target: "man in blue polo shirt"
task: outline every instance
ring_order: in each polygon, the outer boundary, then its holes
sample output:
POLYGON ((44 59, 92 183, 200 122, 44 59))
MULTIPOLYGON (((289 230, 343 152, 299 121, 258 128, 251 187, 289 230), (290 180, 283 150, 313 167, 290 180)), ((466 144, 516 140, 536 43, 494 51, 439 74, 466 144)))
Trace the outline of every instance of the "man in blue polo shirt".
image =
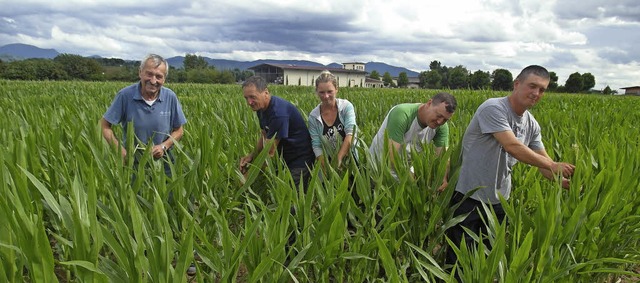
MULTIPOLYGON (((123 141, 127 140, 127 131, 128 123, 132 122, 135 135, 134 140, 137 145, 144 146, 151 141, 153 145, 151 152, 154 158, 158 159, 165 157, 173 161, 170 151, 175 142, 181 139, 183 135, 183 125, 187 122, 176 95, 173 91, 163 86, 169 69, 167 61, 159 55, 149 54, 142 60, 139 69, 140 82, 121 89, 100 121, 103 136, 107 142, 120 147, 123 160, 127 155, 126 147, 116 138, 112 129, 112 124, 121 124, 123 128, 123 141)), ((171 176, 169 164, 165 163, 164 169, 168 176, 171 176)))
POLYGON ((315 158, 312 148, 310 135, 305 121, 296 107, 291 103, 279 97, 270 95, 266 82, 262 77, 252 76, 245 81, 242 86, 244 97, 252 110, 256 112, 260 123, 261 133, 253 152, 240 160, 240 169, 243 173, 247 171, 247 166, 264 147, 265 140, 274 138, 274 147, 269 152, 272 157, 276 150, 283 158, 293 177, 296 187, 302 182, 305 189, 310 177, 310 169, 313 165, 315 158))

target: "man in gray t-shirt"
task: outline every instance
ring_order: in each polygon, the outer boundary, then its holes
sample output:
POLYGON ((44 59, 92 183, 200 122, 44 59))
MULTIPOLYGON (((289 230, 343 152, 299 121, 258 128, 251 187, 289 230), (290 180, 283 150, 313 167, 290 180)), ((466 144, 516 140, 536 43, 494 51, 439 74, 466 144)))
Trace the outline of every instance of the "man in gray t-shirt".
MULTIPOLYGON (((518 161, 538 167, 543 176, 554 181, 557 175, 562 175, 562 187, 569 188, 569 178, 576 167, 572 164, 553 161, 546 152, 542 142, 540 126, 528 109, 532 107, 542 98, 550 80, 548 71, 540 66, 533 65, 525 68, 515 79, 513 92, 507 97, 489 99, 479 106, 463 136, 460 173, 451 205, 460 204, 453 217, 469 213, 465 220, 448 230, 447 235, 457 246, 464 237, 467 244, 473 244, 474 240, 464 231, 463 226, 478 234, 487 230, 481 218, 486 219, 481 202, 492 206, 500 221, 504 219, 505 214, 499 200, 499 194, 508 199, 511 192, 511 176, 512 168, 518 161), (462 196, 479 187, 467 200, 462 196)), ((447 254, 447 264, 456 264, 457 258, 450 248, 447 254)))

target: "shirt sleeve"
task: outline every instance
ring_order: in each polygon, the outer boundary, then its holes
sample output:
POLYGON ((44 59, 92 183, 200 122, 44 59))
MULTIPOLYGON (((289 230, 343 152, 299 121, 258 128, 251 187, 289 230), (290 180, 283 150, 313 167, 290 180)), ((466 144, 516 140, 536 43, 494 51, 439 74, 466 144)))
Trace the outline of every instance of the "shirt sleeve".
POLYGON ((343 114, 344 121, 343 119, 345 133, 346 135, 350 135, 355 136, 355 133, 354 133, 357 129, 355 110, 354 109, 353 104, 346 100, 342 103, 345 103, 345 107, 343 111, 342 110, 343 114))
POLYGON ((103 116, 104 119, 111 124, 119 124, 124 121, 125 105, 124 96, 122 92, 119 92, 114 99, 112 103, 103 116))
POLYGON ((316 157, 320 156, 323 154, 321 137, 322 133, 322 124, 318 121, 317 117, 312 114, 316 111, 315 110, 311 112, 308 118, 308 125, 311 138, 312 146, 314 153, 316 157))
POLYGON ((176 96, 175 98, 175 102, 173 106, 172 113, 172 129, 174 129, 178 128, 183 125, 186 124, 187 121, 182 109, 181 105, 176 96))
POLYGON ((448 123, 445 123, 437 128, 436 131, 433 141, 435 147, 448 147, 449 143, 449 128, 448 123))
POLYGON ((496 106, 488 106, 478 111, 478 120, 480 129, 483 134, 489 134, 506 131, 512 131, 507 118, 506 113, 496 106))
POLYGON ((396 142, 401 144, 404 143, 404 135, 409 128, 412 121, 406 111, 402 111, 399 107, 394 107, 389 114, 387 125, 387 130, 389 138, 396 142))
POLYGON ((532 136, 531 140, 527 146, 533 150, 540 150, 545 148, 543 143, 542 140, 541 130, 540 126, 537 122, 533 117, 531 117, 532 121, 532 136))

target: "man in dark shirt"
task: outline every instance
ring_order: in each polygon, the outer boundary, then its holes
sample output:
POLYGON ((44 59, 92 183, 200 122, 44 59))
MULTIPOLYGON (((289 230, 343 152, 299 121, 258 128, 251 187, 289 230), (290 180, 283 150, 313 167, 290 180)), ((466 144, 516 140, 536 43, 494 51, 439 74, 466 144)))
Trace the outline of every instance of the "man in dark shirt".
POLYGON ((305 189, 310 178, 310 169, 313 165, 315 158, 312 148, 310 135, 304 119, 297 108, 291 103, 279 97, 270 95, 266 82, 262 77, 252 76, 242 84, 243 95, 251 109, 256 112, 260 123, 261 133, 253 152, 240 159, 240 169, 243 173, 247 171, 247 166, 263 148, 267 139, 274 139, 274 145, 269 152, 272 157, 276 150, 282 157, 291 173, 297 188, 301 180, 305 189))

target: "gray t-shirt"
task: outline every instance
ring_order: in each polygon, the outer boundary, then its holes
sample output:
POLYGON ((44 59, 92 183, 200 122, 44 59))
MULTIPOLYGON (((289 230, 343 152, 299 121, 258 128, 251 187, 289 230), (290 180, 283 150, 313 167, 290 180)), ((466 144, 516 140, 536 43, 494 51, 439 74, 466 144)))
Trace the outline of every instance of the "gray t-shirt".
POLYGON ((518 140, 533 150, 545 149, 541 139, 540 128, 538 123, 529 111, 525 111, 522 116, 518 116, 512 109, 507 97, 489 99, 479 106, 464 134, 462 142, 462 162, 456 191, 466 193, 481 186, 470 198, 492 204, 499 204, 499 193, 507 200, 511 192, 511 174, 513 165, 517 164, 517 159, 508 154, 494 137, 493 133, 508 131, 512 131, 518 140))

